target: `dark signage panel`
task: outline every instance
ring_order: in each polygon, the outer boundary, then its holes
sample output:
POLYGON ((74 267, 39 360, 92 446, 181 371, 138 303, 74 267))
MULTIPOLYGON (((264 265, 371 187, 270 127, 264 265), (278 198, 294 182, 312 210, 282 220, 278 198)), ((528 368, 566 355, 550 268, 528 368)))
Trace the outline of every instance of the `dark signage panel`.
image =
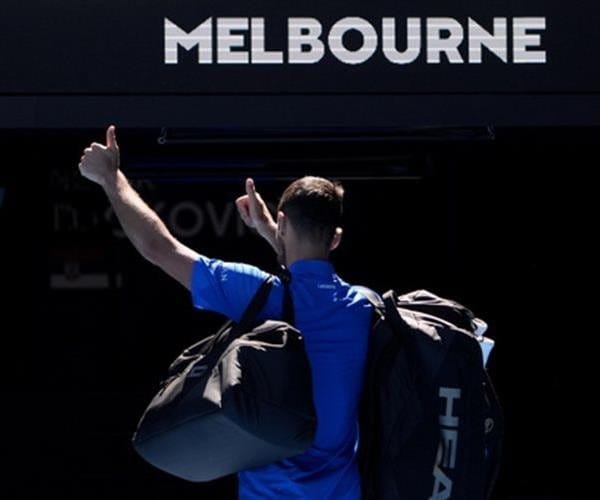
POLYGON ((277 94, 300 93, 316 94, 511 93, 591 93, 600 91, 600 70, 595 62, 600 44, 600 8, 596 2, 565 3, 554 0, 490 1, 395 0, 328 2, 259 0, 253 2, 202 0, 87 0, 37 0, 33 2, 3 0, 0 24, 0 94, 218 94, 241 93, 277 94))

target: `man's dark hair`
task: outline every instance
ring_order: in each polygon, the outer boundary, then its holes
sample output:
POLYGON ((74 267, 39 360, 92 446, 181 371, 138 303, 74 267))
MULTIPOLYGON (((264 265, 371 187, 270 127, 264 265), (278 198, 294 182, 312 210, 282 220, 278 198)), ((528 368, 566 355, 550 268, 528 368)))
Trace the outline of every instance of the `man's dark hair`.
POLYGON ((329 245, 335 233, 336 228, 340 226, 342 218, 344 190, 340 183, 317 177, 308 176, 296 180, 286 188, 279 203, 278 210, 283 212, 291 223, 296 231, 313 242, 329 245))

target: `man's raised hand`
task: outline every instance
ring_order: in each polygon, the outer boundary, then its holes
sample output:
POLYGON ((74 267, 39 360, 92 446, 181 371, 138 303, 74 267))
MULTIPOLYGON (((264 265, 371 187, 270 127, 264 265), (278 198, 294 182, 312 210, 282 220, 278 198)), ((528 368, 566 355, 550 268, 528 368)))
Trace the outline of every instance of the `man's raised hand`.
POLYGON ((119 148, 117 143, 115 126, 111 125, 106 132, 106 145, 99 144, 94 142, 87 148, 84 151, 79 164, 79 170, 83 176, 92 181, 104 186, 108 182, 115 179, 119 166, 119 148))
POLYGON ((276 225, 270 212, 266 204, 256 189, 253 179, 247 178, 245 186, 247 194, 240 197, 236 200, 236 205, 242 219, 248 227, 256 229, 258 233, 270 242, 274 239, 276 229, 276 225))

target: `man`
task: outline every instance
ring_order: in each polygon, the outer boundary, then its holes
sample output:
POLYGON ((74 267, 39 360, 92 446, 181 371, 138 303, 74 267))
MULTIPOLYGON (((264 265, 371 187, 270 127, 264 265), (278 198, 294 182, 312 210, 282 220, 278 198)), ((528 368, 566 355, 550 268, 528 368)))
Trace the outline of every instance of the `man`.
MULTIPOLYGON (((356 456, 359 440, 357 408, 362 388, 371 311, 367 300, 335 274, 328 255, 340 244, 342 233, 340 225, 343 193, 342 187, 322 178, 306 177, 292 183, 283 194, 275 222, 251 179, 246 180, 246 194, 236 201, 241 217, 273 246, 281 263, 289 269, 296 325, 303 334, 313 381, 313 395, 318 419, 317 432, 312 446, 303 454, 239 473, 239 498, 358 500, 362 494, 356 456)), ((119 168, 119 154, 114 125, 107 129, 106 145, 94 143, 84 151, 79 167, 82 175, 100 185, 105 191, 126 234, 142 256, 162 269, 191 291, 194 305, 199 308, 219 312, 237 321, 267 274, 254 266, 225 262, 200 255, 174 238, 162 221, 140 198, 119 168)), ((282 315, 283 291, 281 280, 277 280, 264 311, 265 318, 279 319, 282 315)))

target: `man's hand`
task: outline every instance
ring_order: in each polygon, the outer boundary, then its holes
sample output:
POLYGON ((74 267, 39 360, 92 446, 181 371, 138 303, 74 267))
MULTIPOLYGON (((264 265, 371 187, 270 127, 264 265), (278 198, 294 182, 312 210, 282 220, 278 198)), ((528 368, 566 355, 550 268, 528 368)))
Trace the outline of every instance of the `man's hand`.
POLYGON ((106 132, 106 145, 95 143, 86 148, 79 164, 79 168, 83 176, 102 186, 126 235, 144 258, 162 269, 168 274, 189 289, 191 285, 192 268, 199 255, 173 237, 156 212, 149 207, 131 186, 123 172, 119 170, 119 153, 114 126, 110 126, 106 132))
POLYGON ((79 168, 82 175, 92 181, 104 187, 109 183, 115 181, 119 166, 119 148, 117 143, 115 127, 112 125, 106 130, 106 146, 95 142, 85 149, 80 161, 79 168))
POLYGON ((276 224, 266 204, 256 189, 253 179, 250 178, 246 180, 246 195, 240 197, 235 201, 239 212, 242 219, 248 227, 253 228, 276 249, 276 224))

